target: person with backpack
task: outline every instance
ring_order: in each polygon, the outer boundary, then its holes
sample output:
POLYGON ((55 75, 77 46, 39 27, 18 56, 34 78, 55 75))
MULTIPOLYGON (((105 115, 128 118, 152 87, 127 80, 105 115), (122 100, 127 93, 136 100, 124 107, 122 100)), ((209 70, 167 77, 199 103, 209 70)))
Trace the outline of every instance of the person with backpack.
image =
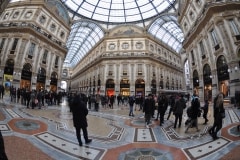
POLYGON ((199 98, 195 93, 192 97, 191 106, 191 118, 190 116, 191 120, 189 124, 188 124, 186 129, 185 132, 186 133, 187 133, 189 128, 192 127, 196 127, 197 131, 199 131, 198 126, 198 119, 199 111, 201 111, 200 108, 200 103, 199 98))

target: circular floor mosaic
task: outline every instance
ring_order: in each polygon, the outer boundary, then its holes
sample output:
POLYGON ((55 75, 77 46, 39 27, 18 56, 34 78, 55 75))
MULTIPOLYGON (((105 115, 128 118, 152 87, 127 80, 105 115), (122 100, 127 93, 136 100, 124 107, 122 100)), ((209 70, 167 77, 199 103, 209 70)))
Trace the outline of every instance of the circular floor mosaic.
POLYGON ((15 124, 16 127, 22 130, 35 130, 40 128, 40 125, 37 123, 33 121, 27 120, 19 120, 21 121, 16 121, 15 124))
POLYGON ((138 149, 134 149, 121 154, 120 153, 119 159, 128 160, 171 160, 173 159, 172 155, 168 152, 167 152, 160 150, 148 148, 140 148, 138 149))

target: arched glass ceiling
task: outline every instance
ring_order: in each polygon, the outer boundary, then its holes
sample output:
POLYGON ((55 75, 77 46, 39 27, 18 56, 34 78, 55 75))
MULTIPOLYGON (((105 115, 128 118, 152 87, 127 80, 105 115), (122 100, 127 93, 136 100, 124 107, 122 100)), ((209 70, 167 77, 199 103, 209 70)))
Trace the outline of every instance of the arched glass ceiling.
POLYGON ((96 43, 100 41, 101 37, 102 39, 104 35, 104 32, 99 26, 94 23, 86 21, 78 21, 72 25, 71 30, 67 43, 68 52, 64 62, 64 66, 67 67, 73 67, 78 64, 78 63, 93 47, 96 43))
POLYGON ((75 15, 79 15, 84 17, 87 18, 106 23, 123 23, 136 22, 143 21, 158 15, 167 10, 172 8, 173 7, 176 0, 62 0, 62 2, 70 8, 73 12, 73 19, 75 15))
POLYGON ((164 42, 165 43, 177 52, 179 53, 182 48, 182 43, 184 39, 184 37, 182 31, 177 22, 177 18, 175 16, 165 15, 164 15, 154 21, 151 25, 148 30, 148 32, 158 39, 164 42))

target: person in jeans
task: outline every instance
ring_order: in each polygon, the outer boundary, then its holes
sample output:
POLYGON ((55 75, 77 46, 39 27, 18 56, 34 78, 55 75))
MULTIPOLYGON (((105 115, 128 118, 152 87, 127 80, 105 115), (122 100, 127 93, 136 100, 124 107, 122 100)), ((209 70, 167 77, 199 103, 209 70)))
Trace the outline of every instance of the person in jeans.
POLYGON ((145 100, 143 108, 143 112, 145 113, 145 119, 146 127, 149 128, 150 120, 152 116, 152 110, 154 109, 155 105, 152 95, 153 94, 148 94, 148 96, 145 100))

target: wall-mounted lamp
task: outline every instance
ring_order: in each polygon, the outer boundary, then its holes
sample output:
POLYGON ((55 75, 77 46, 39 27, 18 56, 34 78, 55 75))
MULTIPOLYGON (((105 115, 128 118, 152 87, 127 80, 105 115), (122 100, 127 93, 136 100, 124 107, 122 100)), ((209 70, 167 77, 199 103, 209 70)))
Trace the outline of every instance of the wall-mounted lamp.
POLYGON ((212 79, 215 77, 212 75, 208 76, 212 79))
POLYGON ((226 70, 230 73, 231 72, 232 74, 233 69, 236 73, 237 72, 239 68, 236 66, 234 68, 226 70))
POLYGON ((237 71, 238 69, 237 65, 236 67, 235 65, 234 70, 237 71))

